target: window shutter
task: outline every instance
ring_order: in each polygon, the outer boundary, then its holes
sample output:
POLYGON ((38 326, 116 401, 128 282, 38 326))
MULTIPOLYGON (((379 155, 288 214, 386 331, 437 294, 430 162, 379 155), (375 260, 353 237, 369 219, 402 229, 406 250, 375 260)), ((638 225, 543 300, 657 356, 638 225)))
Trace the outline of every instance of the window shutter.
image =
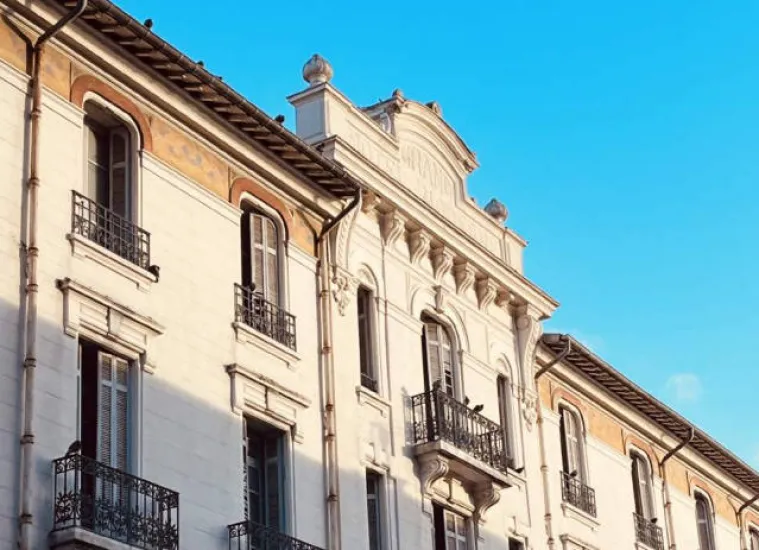
POLYGON ((453 376, 453 353, 451 341, 448 333, 442 326, 438 325, 437 328, 440 334, 441 347, 440 348, 442 359, 442 372, 444 384, 444 389, 449 395, 453 396, 454 383, 453 376))
POLYGON ((759 550, 759 532, 755 530, 751 530, 751 550, 759 550))
POLYGON ((98 460, 114 468, 124 471, 128 471, 128 382, 129 370, 127 361, 101 351, 98 355, 100 380, 99 387, 98 441, 98 460))
POLYGON ((110 207, 113 212, 127 220, 131 219, 130 205, 129 172, 129 135, 125 128, 118 128, 110 132, 110 207))
POLYGON ((643 510, 642 499, 643 495, 641 491, 642 489, 640 479, 641 474, 640 469, 640 458, 636 455, 632 455, 632 474, 635 509, 636 513, 641 516, 646 517, 643 510))
POLYGON ((266 276, 266 299, 275 304, 279 305, 279 277, 278 254, 278 238, 275 223, 270 219, 264 217, 264 222, 266 250, 266 276))
POLYGON ((696 498, 696 515, 698 531, 699 545, 699 550, 714 550, 712 533, 712 529, 710 513, 710 508, 704 497, 699 494, 696 498))
POLYGON ((242 277, 242 285, 248 287, 254 282, 252 272, 252 214, 248 211, 244 211, 241 218, 241 243, 242 277))
POLYGON ((265 271, 264 262, 263 237, 263 217, 257 214, 250 214, 250 221, 251 248, 252 260, 252 283, 255 284, 256 290, 262 293, 266 292, 264 284, 264 275, 265 271))
POLYGON ((575 472, 578 479, 582 479, 582 473, 580 467, 579 457, 580 451, 580 441, 578 435, 578 429, 576 415, 572 412, 566 409, 562 409, 562 417, 564 429, 565 449, 565 467, 568 474, 575 472))
POLYGON ((513 459, 511 446, 510 423, 509 398, 508 391, 509 393, 508 380, 503 376, 499 376, 497 380, 498 400, 500 417, 501 429, 503 433, 504 443, 504 450, 508 458, 513 459))
POLYGON ((442 379, 442 372, 440 358, 440 346, 438 328, 437 323, 425 323, 425 336, 427 349, 426 350, 427 364, 429 381, 431 390, 435 385, 439 381, 441 390, 445 390, 442 379))

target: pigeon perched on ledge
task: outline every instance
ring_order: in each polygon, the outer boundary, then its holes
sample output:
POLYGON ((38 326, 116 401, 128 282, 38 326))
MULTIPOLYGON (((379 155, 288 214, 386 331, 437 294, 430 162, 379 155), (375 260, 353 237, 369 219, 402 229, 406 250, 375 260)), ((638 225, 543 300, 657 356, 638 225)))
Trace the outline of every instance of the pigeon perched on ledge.
POLYGON ((76 441, 72 442, 67 451, 66 456, 69 456, 81 453, 82 445, 80 440, 74 440, 76 441))

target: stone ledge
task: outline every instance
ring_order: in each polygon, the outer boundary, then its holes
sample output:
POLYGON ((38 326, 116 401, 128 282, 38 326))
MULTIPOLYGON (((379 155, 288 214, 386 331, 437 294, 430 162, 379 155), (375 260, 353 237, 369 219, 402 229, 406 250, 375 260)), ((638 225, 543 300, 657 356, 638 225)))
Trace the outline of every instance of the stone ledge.
POLYGON ((49 548, 59 550, 134 550, 133 546, 114 540, 79 527, 70 527, 62 530, 53 531, 48 535, 49 548))

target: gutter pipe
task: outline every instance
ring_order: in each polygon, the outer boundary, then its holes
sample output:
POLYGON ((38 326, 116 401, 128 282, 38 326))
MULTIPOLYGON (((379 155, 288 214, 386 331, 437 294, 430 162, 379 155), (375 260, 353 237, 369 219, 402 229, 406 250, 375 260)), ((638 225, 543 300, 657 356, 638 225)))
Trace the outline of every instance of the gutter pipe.
POLYGON ((39 252, 38 243, 38 199, 40 183, 39 170, 39 140, 42 100, 41 63, 45 44, 67 25, 80 17, 87 7, 89 0, 78 0, 76 6, 57 22, 42 33, 32 45, 30 92, 31 96, 31 109, 29 118, 30 130, 29 177, 27 183, 27 199, 22 218, 28 220, 27 229, 25 298, 26 306, 25 346, 21 394, 22 422, 20 476, 19 550, 31 550, 31 533, 33 525, 32 500, 32 492, 34 428, 34 395, 37 352, 38 299, 39 287, 37 277, 39 252))
POLYGON ((341 533, 339 483, 335 399, 335 381, 336 377, 333 351, 333 330, 332 309, 330 301, 331 287, 331 278, 329 274, 329 243, 325 238, 349 214, 359 206, 361 198, 361 188, 356 188, 354 197, 349 205, 323 227, 317 238, 318 269, 321 331, 321 360, 325 391, 324 415, 325 431, 325 465, 328 490, 327 501, 328 544, 329 550, 341 550, 341 533))
POLYGON ((687 438, 683 440, 666 454, 659 463, 660 470, 660 474, 662 478, 662 494, 664 502, 665 519, 665 523, 670 550, 676 550, 675 534, 674 525, 672 514, 672 504, 665 464, 671 458, 678 452, 691 443, 695 437, 695 429, 692 425, 689 429, 689 434, 687 438))
MULTIPOLYGON (((543 492, 545 511, 544 519, 546 532, 548 539, 548 550, 554 550, 555 544, 552 521, 552 512, 549 470, 546 449, 544 425, 544 421, 539 396, 536 400, 537 417, 536 421, 538 429, 538 439, 543 487, 543 492)), ((558 340, 565 340, 566 346, 554 359, 535 373, 536 391, 538 379, 570 354, 572 349, 572 343, 571 338, 567 335, 561 335, 558 340)))

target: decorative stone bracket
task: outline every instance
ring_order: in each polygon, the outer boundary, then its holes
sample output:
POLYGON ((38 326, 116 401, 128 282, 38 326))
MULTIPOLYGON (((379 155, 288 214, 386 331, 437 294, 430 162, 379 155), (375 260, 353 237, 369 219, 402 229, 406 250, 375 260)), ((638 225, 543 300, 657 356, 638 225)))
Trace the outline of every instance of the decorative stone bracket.
POLYGON ((422 259, 429 254, 431 239, 429 234, 425 230, 420 228, 409 232, 408 241, 411 265, 419 265, 422 259))
POLYGON ((521 402, 522 413, 528 430, 531 431, 537 419, 538 395, 530 390, 523 390, 521 402))
POLYGON ((381 214, 380 221, 380 226, 381 234, 385 242, 386 246, 391 247, 398 241, 405 231, 405 223, 396 210, 381 214))
POLYGON ((337 308, 340 315, 344 316, 351 299, 356 294, 359 284, 359 279, 344 269, 339 267, 335 267, 332 282, 334 286, 332 291, 333 297, 337 304, 337 308))
POLYGON ((63 294, 63 324, 65 334, 75 338, 81 334, 102 345, 133 360, 139 360, 144 357, 143 369, 151 373, 156 366, 151 362, 150 346, 156 337, 164 333, 165 328, 149 317, 142 315, 106 296, 69 278, 56 280, 56 286, 63 294))
POLYGON ((457 293, 461 295, 468 291, 473 285, 475 281, 476 269, 467 261, 465 260, 454 264, 453 271, 457 289, 457 293))
POLYGON ((249 414, 258 418, 274 426, 291 433, 294 441, 299 443, 303 442, 303 434, 298 428, 298 415, 311 404, 310 399, 281 385, 273 380, 245 367, 238 364, 231 364, 225 367, 230 377, 231 385, 231 407, 234 412, 249 414))
POLYGON ((433 275, 436 282, 440 283, 445 275, 452 269, 455 256, 455 252, 443 245, 432 248, 431 257, 433 268, 433 275))

